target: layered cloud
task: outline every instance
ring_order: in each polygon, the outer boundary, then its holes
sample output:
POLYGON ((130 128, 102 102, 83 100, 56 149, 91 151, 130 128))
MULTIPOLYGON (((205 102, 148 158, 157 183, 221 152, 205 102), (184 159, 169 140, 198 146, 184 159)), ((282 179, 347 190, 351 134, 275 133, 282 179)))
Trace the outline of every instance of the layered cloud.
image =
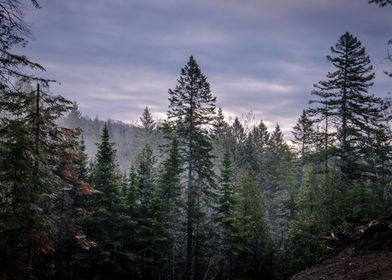
POLYGON ((47 67, 47 77, 59 80, 62 85, 53 87, 54 91, 78 102, 83 113, 93 117, 110 118, 130 122, 137 119, 147 104, 156 116, 161 116, 167 111, 167 89, 175 86, 179 72, 191 54, 195 56, 218 98, 218 104, 230 115, 240 115, 252 110, 256 117, 272 124, 279 122, 285 131, 289 131, 308 101, 313 84, 323 79, 331 68, 325 57, 340 35, 346 31, 352 32, 361 39, 372 59, 377 76, 374 92, 381 96, 390 91, 392 82, 382 74, 382 70, 391 66, 383 60, 386 53, 386 43, 392 35, 391 15, 392 8, 380 8, 367 4, 367 0, 298 0, 294 1, 282 0, 269 1, 265 0, 99 0, 91 1, 69 0, 40 0, 44 9, 29 11, 27 19, 31 24, 34 38, 24 52, 47 67))

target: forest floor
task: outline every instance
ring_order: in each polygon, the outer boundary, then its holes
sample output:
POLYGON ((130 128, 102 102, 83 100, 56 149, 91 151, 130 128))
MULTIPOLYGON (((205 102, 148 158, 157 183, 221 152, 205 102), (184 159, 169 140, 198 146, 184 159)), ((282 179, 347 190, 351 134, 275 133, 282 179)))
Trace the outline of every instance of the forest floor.
POLYGON ((309 268, 293 276, 290 280, 371 280, 392 280, 392 212, 390 214, 365 226, 357 228, 355 233, 349 236, 331 237, 328 242, 335 248, 335 253, 329 258, 320 264, 309 268))

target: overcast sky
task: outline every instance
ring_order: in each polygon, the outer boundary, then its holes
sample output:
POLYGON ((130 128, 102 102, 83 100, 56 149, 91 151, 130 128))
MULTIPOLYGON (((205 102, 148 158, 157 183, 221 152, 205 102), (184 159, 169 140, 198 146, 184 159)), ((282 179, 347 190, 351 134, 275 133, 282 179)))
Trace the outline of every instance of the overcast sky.
POLYGON ((367 4, 367 0, 92 0, 41 0, 42 9, 29 11, 26 18, 30 25, 34 37, 23 51, 31 58, 45 66, 47 70, 46 77, 60 81, 62 85, 52 87, 53 91, 77 102, 83 114, 93 117, 108 118, 129 122, 138 119, 144 107, 149 106, 155 117, 162 117, 168 106, 168 88, 174 88, 181 69, 186 63, 190 55, 194 55, 204 73, 208 78, 218 103, 227 115, 239 115, 252 111, 257 119, 262 119, 272 128, 278 121, 285 131, 289 131, 308 102, 313 84, 323 79, 331 68, 326 59, 331 47, 345 31, 349 31, 361 40, 372 60, 377 77, 372 91, 382 97, 392 90, 392 79, 388 79, 381 71, 392 67, 385 59, 387 42, 392 36, 392 6, 383 8, 367 4))

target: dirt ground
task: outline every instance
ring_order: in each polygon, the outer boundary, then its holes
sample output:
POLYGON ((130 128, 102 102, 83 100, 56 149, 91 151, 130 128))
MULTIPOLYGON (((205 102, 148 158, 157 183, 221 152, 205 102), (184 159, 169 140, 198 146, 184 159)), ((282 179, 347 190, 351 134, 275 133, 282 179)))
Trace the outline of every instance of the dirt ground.
POLYGON ((392 280, 392 250, 383 250, 381 251, 368 252, 362 255, 349 256, 345 256, 345 254, 341 254, 329 259, 318 265, 312 267, 297 274, 290 279, 293 280, 392 280))
POLYGON ((389 214, 364 226, 358 227, 353 234, 346 236, 336 236, 332 235, 328 242, 334 249, 334 255, 320 264, 309 268, 293 276, 290 280, 385 280, 392 280, 392 211, 389 214))

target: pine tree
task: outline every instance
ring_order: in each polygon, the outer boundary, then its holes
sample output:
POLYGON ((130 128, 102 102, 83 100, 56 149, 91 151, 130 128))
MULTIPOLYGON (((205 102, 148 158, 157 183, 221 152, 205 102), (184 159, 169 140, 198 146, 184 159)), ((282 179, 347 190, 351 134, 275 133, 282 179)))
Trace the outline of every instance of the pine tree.
POLYGON ((114 143, 110 142, 110 138, 107 124, 105 124, 102 133, 100 145, 99 143, 94 166, 92 170, 92 180, 91 184, 95 191, 91 199, 91 206, 93 213, 88 220, 88 237, 97 242, 98 247, 96 252, 95 259, 90 260, 94 274, 109 278, 108 273, 117 273, 121 272, 121 268, 116 263, 116 256, 119 255, 123 245, 121 241, 122 234, 119 229, 122 227, 121 222, 122 207, 120 194, 121 176, 116 159, 116 151, 113 147, 114 143))
POLYGON ((88 157, 85 151, 86 149, 86 147, 83 135, 81 135, 79 145, 77 145, 77 149, 79 150, 79 154, 78 169, 78 174, 80 178, 87 182, 89 182, 90 176, 89 164, 88 157))
POLYGON ((140 124, 137 129, 137 141, 135 141, 136 146, 132 149, 139 151, 143 150, 143 149, 147 144, 154 151, 158 150, 161 143, 161 135, 158 133, 161 132, 157 129, 157 125, 152 116, 148 107, 146 106, 140 119, 140 124))
MULTIPOLYGON (((10 89, 15 87, 12 83, 15 79, 33 79, 41 82, 45 82, 45 80, 36 78, 27 74, 27 73, 23 71, 25 69, 41 71, 45 69, 39 64, 32 61, 24 55, 17 54, 13 52, 13 48, 18 47, 23 47, 27 44, 30 33, 30 31, 24 19, 25 11, 26 7, 24 1, 2 0, 0 7, 0 19, 1 17, 0 33, 0 89, 10 89)), ((27 1, 32 3, 35 8, 39 8, 38 1, 35 0, 27 1)))
POLYGON ((232 152, 234 178, 236 184, 241 168, 246 165, 246 160, 248 156, 244 152, 245 148, 244 148, 247 135, 243 126, 239 119, 236 117, 233 122, 230 128, 230 141, 229 148, 232 152))
POLYGON ((285 246, 286 256, 289 260, 287 267, 289 274, 296 272, 316 263, 325 253, 327 248, 323 238, 332 233, 337 234, 349 228, 347 220, 351 206, 351 198, 344 185, 339 173, 336 169, 331 169, 326 174, 317 174, 313 167, 306 170, 300 192, 296 195, 295 202, 295 212, 288 235, 285 246))
POLYGON ((215 164, 219 164, 223 159, 223 156, 225 152, 228 148, 230 144, 230 126, 226 120, 222 110, 219 106, 212 133, 213 143, 213 148, 215 159, 215 164))
POLYGON ((4 222, 1 224, 2 240, 8 242, 1 245, 2 254, 7 260, 1 263, 6 265, 0 269, 11 277, 38 277, 43 273, 49 273, 54 272, 42 263, 42 257, 54 251, 55 216, 57 213, 51 209, 56 206, 57 200, 68 186, 85 187, 76 175, 66 175, 72 173, 61 167, 63 162, 69 162, 73 157, 69 155, 75 152, 74 148, 69 148, 68 140, 73 138, 76 132, 58 126, 57 121, 59 117, 71 108, 71 103, 62 97, 49 95, 47 86, 40 87, 39 83, 35 92, 29 81, 25 79, 16 83, 16 91, 3 90, 0 101, 0 106, 3 113, 0 126, 0 148, 2 156, 0 161, 1 200, 2 198, 1 213, 4 222), (43 266, 44 270, 37 269, 38 265, 43 266))
POLYGON ((237 272, 239 276, 249 279, 258 279, 261 277, 268 277, 270 271, 272 256, 272 242, 269 225, 267 221, 267 216, 265 203, 259 192, 255 175, 250 166, 246 166, 239 180, 238 186, 240 194, 240 205, 239 214, 241 227, 238 237, 235 241, 235 246, 238 253, 238 265, 237 272))
POLYGON ((258 125, 253 127, 251 131, 248 133, 242 153, 243 152, 246 163, 251 165, 254 171, 258 173, 263 163, 264 158, 266 153, 266 149, 268 145, 270 136, 266 126, 263 121, 260 121, 258 125))
POLYGON ((284 140, 282 132, 279 125, 276 125, 275 130, 271 133, 265 155, 264 161, 260 171, 261 175, 261 189, 266 198, 269 220, 271 224, 274 239, 281 245, 288 228, 288 222, 292 213, 292 208, 293 198, 297 188, 297 181, 296 176, 297 169, 291 153, 287 144, 284 140))
POLYGON ((294 138, 293 143, 297 145, 300 151, 300 152, 302 163, 304 163, 308 160, 312 147, 313 142, 314 144, 314 134, 313 125, 312 121, 308 118, 307 113, 304 109, 302 113, 302 114, 293 128, 292 135, 293 133, 294 138))
POLYGON ((392 0, 370 0, 367 2, 372 3, 374 3, 380 6, 381 7, 387 6, 388 5, 392 5, 392 0))
POLYGON ((136 220, 137 224, 136 237, 138 245, 138 249, 137 253, 139 258, 139 266, 141 277, 145 279, 150 279, 156 277, 155 272, 159 270, 159 266, 155 270, 156 261, 159 257, 158 255, 160 252, 155 251, 154 243, 161 238, 162 230, 159 223, 159 219, 156 216, 160 206, 160 198, 157 184, 156 163, 156 159, 150 147, 147 144, 138 154, 135 161, 137 200, 136 220))
POLYGON ((179 275, 180 257, 180 249, 183 244, 179 241, 180 237, 182 217, 182 213, 184 208, 183 199, 183 187, 181 181, 181 173, 183 172, 182 161, 179 149, 179 142, 176 136, 172 134, 170 145, 168 151, 168 158, 163 162, 159 182, 160 193, 162 204, 159 210, 160 210, 159 217, 164 224, 164 234, 166 238, 164 250, 160 252, 168 256, 163 268, 166 272, 166 275, 171 276, 167 279, 175 279, 179 275))
POLYGON ((223 279, 232 279, 232 272, 234 268, 234 264, 235 242, 239 234, 239 222, 238 211, 239 197, 234 185, 232 165, 229 152, 225 152, 221 168, 220 182, 217 195, 216 222, 220 233, 219 240, 223 259, 222 263, 223 269, 223 279))
POLYGON ((151 115, 150 111, 148 107, 145 107, 142 117, 140 119, 141 123, 141 127, 144 131, 149 132, 151 133, 155 128, 156 124, 151 115))
POLYGON ((206 130, 206 126, 212 125, 215 117, 215 97, 212 96, 207 78, 203 75, 195 59, 191 56, 186 66, 182 69, 178 84, 174 90, 169 90, 169 106, 168 117, 173 126, 175 126, 180 142, 180 148, 185 165, 185 171, 187 174, 186 185, 187 183, 187 218, 186 216, 187 230, 186 270, 185 274, 187 279, 194 279, 195 271, 192 267, 192 263, 196 266, 198 266, 196 259, 195 249, 201 249, 193 243, 198 237, 195 229, 200 222, 200 211, 207 205, 208 193, 214 185, 212 162, 212 148, 209 135, 206 130))
POLYGON ((83 264, 79 263, 85 256, 86 252, 95 247, 95 243, 89 240, 86 236, 85 231, 86 229, 84 221, 89 215, 89 207, 88 203, 93 191, 90 185, 86 181, 87 175, 85 172, 87 165, 87 156, 84 152, 82 143, 79 142, 80 131, 76 129, 65 129, 63 146, 56 151, 60 156, 60 161, 57 168, 57 172, 64 182, 63 188, 55 205, 51 211, 58 216, 56 220, 55 253, 56 279, 68 279, 78 277, 78 273, 83 269, 83 264))
POLYGON ((103 210, 101 213, 108 216, 108 223, 107 227, 102 224, 100 229, 94 234, 99 239, 105 239, 107 233, 110 237, 114 234, 113 229, 113 221, 111 221, 109 216, 113 215, 119 202, 119 191, 120 176, 118 166, 116 160, 116 151, 113 147, 114 143, 110 142, 110 138, 107 125, 105 125, 102 133, 101 142, 98 147, 94 168, 92 171, 92 184, 96 192, 94 196, 94 200, 97 208, 101 208, 103 210))
POLYGON ((327 74, 328 80, 319 82, 315 87, 316 89, 313 94, 323 99, 315 101, 322 106, 311 110, 315 113, 321 114, 327 107, 329 116, 333 118, 339 143, 338 152, 340 159, 339 165, 341 169, 344 179, 349 181, 358 177, 358 171, 362 170, 358 163, 358 158, 366 159, 366 155, 360 152, 362 144, 367 142, 370 135, 377 130, 377 123, 382 119, 381 112, 383 109, 383 104, 382 100, 368 93, 368 89, 373 85, 374 74, 372 70, 370 59, 360 41, 350 33, 346 32, 339 39, 337 44, 331 48, 332 55, 327 57, 328 61, 337 69, 327 74))

